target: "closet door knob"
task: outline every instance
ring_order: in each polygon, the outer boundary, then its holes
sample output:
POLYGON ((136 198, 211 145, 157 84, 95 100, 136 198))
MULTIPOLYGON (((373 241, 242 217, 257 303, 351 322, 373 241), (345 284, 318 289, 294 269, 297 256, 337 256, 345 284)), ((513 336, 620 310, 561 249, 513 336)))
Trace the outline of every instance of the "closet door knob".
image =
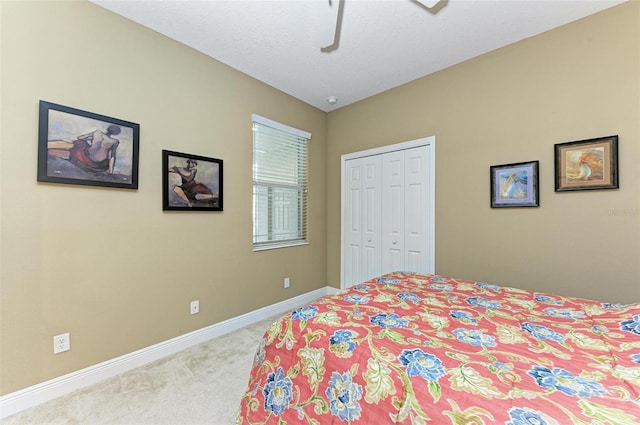
POLYGON ((393 245, 397 244, 397 240, 393 240, 392 243, 393 244, 395 244, 393 245))
POLYGON ((368 240, 369 244, 372 240, 370 237, 368 240))

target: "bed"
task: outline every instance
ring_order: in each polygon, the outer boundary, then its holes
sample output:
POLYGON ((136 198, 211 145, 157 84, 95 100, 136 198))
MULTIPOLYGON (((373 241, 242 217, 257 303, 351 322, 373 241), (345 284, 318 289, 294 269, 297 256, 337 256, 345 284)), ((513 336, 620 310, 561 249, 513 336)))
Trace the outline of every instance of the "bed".
POLYGON ((420 424, 490 424, 527 425, 603 424, 624 425, 640 424, 640 304, 619 305, 535 292, 442 276, 397 272, 384 275, 298 309, 276 321, 265 334, 256 354, 247 389, 242 399, 237 424, 420 424))

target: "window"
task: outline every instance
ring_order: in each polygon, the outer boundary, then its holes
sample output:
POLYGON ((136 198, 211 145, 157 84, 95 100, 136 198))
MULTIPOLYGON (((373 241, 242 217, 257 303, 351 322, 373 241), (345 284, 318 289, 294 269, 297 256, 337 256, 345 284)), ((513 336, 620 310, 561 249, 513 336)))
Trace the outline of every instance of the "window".
POLYGON ((258 250, 303 244, 307 243, 307 192, 308 170, 308 140, 312 137, 309 133, 277 123, 257 115, 253 115, 253 250, 258 250))

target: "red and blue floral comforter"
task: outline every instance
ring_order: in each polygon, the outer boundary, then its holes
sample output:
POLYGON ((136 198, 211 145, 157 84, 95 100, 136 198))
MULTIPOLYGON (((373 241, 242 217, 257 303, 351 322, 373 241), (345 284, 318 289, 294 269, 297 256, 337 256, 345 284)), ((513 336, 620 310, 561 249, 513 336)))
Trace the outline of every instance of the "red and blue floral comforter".
POLYGON ((611 424, 627 425, 640 424, 640 304, 619 305, 539 293, 434 275, 391 273, 298 309, 274 323, 266 333, 256 355, 247 390, 242 400, 237 424, 416 424, 496 424, 519 425, 611 424))

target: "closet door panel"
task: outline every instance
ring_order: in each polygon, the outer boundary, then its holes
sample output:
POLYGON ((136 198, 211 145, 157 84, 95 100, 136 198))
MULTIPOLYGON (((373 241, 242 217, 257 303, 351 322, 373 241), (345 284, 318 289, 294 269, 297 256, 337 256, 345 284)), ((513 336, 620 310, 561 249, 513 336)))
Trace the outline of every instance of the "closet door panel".
POLYGON ((429 247, 430 242, 429 227, 429 193, 428 146, 410 149, 405 152, 405 204, 404 208, 405 226, 405 259, 407 270, 426 273, 430 272, 429 247))
POLYGON ((383 191, 382 218, 382 273, 386 273, 400 270, 404 270, 404 254, 405 218, 404 207, 405 209, 404 170, 404 155, 403 151, 389 153, 382 155, 383 165, 383 180, 382 185, 383 191))
POLYGON ((349 266, 345 270, 345 279, 349 286, 357 284, 361 282, 360 277, 362 275, 361 266, 361 247, 356 245, 349 245, 347 249, 347 257, 350 261, 349 266))
POLYGON ((358 159, 346 161, 346 187, 345 208, 343 216, 345 254, 344 274, 345 284, 349 286, 359 283, 362 274, 361 270, 362 246, 362 210, 361 206, 362 202, 362 161, 358 159))
POLYGON ((380 250, 372 247, 365 247, 364 252, 363 250, 362 268, 360 276, 359 283, 361 283, 372 278, 380 275, 380 250))
POLYGON ((362 225, 362 242, 363 250, 361 282, 377 276, 381 274, 381 228, 382 218, 381 214, 382 200, 382 159, 379 155, 362 158, 363 166, 362 191, 362 213, 361 217, 362 225))
POLYGON ((405 271, 420 271, 423 267, 424 257, 422 252, 407 250, 405 254, 405 271))
POLYGON ((384 269, 382 274, 397 271, 404 271, 405 269, 404 254, 402 250, 398 249, 392 247, 384 251, 386 271, 384 269))

